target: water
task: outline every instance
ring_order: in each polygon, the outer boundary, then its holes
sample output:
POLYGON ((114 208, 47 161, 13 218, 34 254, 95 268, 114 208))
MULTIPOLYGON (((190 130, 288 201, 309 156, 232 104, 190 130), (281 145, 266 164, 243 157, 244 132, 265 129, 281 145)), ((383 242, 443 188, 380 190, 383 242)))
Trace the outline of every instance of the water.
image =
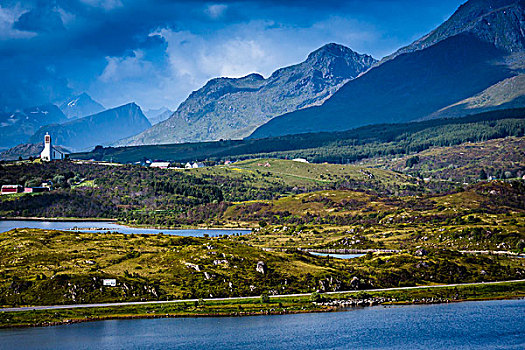
POLYGON ((81 222, 67 221, 43 221, 21 220, 0 220, 0 232, 6 232, 15 228, 31 228, 61 230, 70 230, 76 228, 80 231, 101 232, 114 231, 127 234, 156 234, 161 233, 171 235, 201 237, 206 234, 210 236, 239 234, 245 234, 251 231, 246 230, 236 229, 221 230, 217 229, 188 229, 174 230, 162 229, 140 228, 127 227, 110 222, 92 221, 81 222), (98 229, 92 230, 94 228, 98 229))
POLYGON ((345 312, 270 316, 211 318, 184 318, 104 321, 43 328, 8 329, 0 330, 0 348, 7 349, 181 349, 402 349, 525 349, 525 300, 505 300, 417 306, 373 307, 357 309, 345 312))
POLYGON ((346 259, 351 259, 360 257, 366 255, 364 254, 340 254, 328 253, 312 252, 308 252, 311 254, 317 256, 329 256, 333 258, 346 259))

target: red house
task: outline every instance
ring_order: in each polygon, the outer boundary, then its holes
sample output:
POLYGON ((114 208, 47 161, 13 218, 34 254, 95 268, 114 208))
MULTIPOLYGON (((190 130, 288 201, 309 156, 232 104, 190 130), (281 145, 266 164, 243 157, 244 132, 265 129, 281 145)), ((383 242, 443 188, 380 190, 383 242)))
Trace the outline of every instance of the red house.
POLYGON ((1 194, 9 194, 20 193, 24 191, 24 187, 20 185, 2 185, 1 190, 1 194))

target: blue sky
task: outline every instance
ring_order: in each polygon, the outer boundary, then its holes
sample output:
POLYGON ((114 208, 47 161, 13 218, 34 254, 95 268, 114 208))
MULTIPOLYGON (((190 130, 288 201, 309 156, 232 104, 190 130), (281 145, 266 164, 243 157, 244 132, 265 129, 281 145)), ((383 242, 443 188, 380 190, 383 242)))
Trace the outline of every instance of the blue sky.
POLYGON ((256 72, 267 76, 277 68, 303 61, 310 52, 327 43, 334 42, 345 45, 358 52, 370 54, 378 59, 424 35, 448 18, 465 1, 451 0, 429 0, 425 1, 405 0, 351 0, 345 1, 315 0, 254 0, 211 2, 192 0, 178 1, 157 0, 1 0, 0 5, 0 75, 4 83, 0 86, 0 111, 49 102, 57 103, 69 96, 85 91, 108 108, 134 101, 145 109, 166 106, 174 110, 189 94, 211 78, 219 76, 237 77, 256 72))

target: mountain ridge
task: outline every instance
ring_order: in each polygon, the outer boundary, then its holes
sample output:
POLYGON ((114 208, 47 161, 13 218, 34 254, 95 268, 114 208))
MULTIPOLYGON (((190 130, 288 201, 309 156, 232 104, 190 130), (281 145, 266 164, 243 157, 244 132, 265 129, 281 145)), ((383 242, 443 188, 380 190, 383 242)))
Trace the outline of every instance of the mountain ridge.
POLYGON ((310 53, 305 61, 291 66, 280 68, 266 78, 256 72, 240 78, 215 78, 210 80, 201 88, 191 93, 170 118, 141 134, 117 143, 119 145, 130 145, 212 140, 241 138, 247 136, 259 125, 284 112, 321 103, 347 81, 352 79, 377 61, 370 56, 357 53, 341 45, 330 43, 310 53))

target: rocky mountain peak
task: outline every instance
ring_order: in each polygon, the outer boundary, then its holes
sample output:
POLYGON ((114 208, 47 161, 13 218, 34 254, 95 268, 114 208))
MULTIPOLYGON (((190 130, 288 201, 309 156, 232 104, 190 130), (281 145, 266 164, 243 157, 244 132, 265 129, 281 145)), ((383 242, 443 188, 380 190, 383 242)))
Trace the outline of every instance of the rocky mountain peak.
POLYGON ((494 45, 505 52, 510 53, 525 51, 525 0, 470 0, 460 6, 450 18, 437 28, 425 36, 408 46, 404 47, 382 61, 391 59, 401 54, 424 49, 448 38, 463 33, 468 33, 477 37, 477 38, 494 45))

